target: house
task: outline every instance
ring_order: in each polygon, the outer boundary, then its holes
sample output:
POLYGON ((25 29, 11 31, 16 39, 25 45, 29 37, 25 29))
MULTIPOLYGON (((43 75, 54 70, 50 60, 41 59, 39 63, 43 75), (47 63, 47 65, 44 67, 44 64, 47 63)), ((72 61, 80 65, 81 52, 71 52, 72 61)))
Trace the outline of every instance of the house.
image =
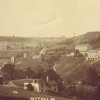
POLYGON ((76 54, 73 52, 69 53, 68 52, 67 56, 72 56, 72 57, 76 54))
POLYGON ((24 52, 23 57, 23 58, 27 58, 28 54, 24 52))
POLYGON ((47 85, 48 87, 47 93, 48 92, 57 93, 58 91, 58 86, 57 82, 53 81, 49 81, 47 85))
POLYGON ((13 56, 11 56, 11 61, 9 62, 14 63, 15 63, 15 57, 13 56))
POLYGON ((87 50, 91 50, 93 48, 88 44, 80 44, 75 46, 75 50, 79 50, 80 53, 85 54, 89 51, 87 50))
POLYGON ((3 85, 3 75, 1 74, 1 70, 0 72, 0 84, 3 85))
POLYGON ((34 42, 35 43, 31 42, 28 42, 23 44, 24 48, 36 48, 40 45, 39 44, 34 42))
POLYGON ((45 48, 41 50, 39 54, 40 56, 41 54, 41 56, 46 54, 48 50, 48 48, 45 48))
MULTIPOLYGON (((46 81, 42 79, 33 79, 33 83, 31 83, 33 87, 33 90, 36 92, 48 93, 51 92, 55 93, 58 92, 58 86, 57 82, 53 81, 49 81, 49 80, 46 81)), ((24 85, 24 90, 25 88, 25 86, 26 82, 24 85)))
POLYGON ((86 60, 99 60, 100 58, 100 50, 89 50, 87 54, 86 60))
POLYGON ((8 50, 21 50, 23 48, 24 44, 25 43, 21 43, 13 42, 11 43, 9 43, 8 48, 8 50))
POLYGON ((18 79, 20 80, 15 80, 9 81, 7 85, 8 87, 12 87, 23 88, 24 90, 24 83, 28 83, 29 84, 33 82, 33 79, 18 79))
POLYGON ((41 93, 39 92, 46 93, 53 92, 54 93, 58 92, 58 86, 57 82, 53 81, 46 81, 42 79, 22 79, 18 80, 15 80, 11 81, 6 85, 9 87, 13 87, 22 88, 26 90, 30 90, 29 89, 28 85, 31 85, 33 90, 33 91, 37 92, 41 93))
POLYGON ((0 51, 4 51, 8 49, 8 43, 6 42, 0 42, 0 51))

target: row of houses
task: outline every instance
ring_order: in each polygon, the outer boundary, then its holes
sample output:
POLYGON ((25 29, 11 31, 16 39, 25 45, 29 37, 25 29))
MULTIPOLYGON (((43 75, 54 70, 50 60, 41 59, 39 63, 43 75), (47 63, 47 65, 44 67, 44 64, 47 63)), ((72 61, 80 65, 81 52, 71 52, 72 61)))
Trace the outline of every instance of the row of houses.
POLYGON ((26 90, 31 90, 35 92, 42 93, 57 93, 58 91, 58 85, 56 81, 52 80, 52 81, 48 79, 48 75, 47 78, 47 80, 46 81, 42 79, 27 79, 13 80, 9 82, 7 83, 9 84, 3 85, 9 87, 14 87, 26 90))
POLYGON ((75 50, 79 50, 79 51, 81 54, 86 56, 86 60, 100 60, 100 49, 93 49, 92 46, 91 46, 88 44, 79 44, 81 45, 76 45, 75 50))

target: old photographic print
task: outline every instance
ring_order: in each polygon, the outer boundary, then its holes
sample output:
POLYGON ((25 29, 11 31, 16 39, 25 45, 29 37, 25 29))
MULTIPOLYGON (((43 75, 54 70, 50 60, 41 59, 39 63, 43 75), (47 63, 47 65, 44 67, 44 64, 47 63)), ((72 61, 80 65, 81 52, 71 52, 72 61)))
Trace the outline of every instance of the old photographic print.
POLYGON ((100 0, 0 0, 0 100, 100 100, 100 0))

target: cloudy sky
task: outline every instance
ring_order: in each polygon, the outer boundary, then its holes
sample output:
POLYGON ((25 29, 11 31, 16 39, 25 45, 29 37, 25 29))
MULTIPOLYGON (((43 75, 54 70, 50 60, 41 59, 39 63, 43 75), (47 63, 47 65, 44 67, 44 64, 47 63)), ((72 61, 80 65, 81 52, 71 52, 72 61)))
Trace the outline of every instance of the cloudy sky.
POLYGON ((100 31, 100 0, 0 0, 0 35, 7 35, 12 36, 10 35, 21 36, 33 36, 31 37, 38 36, 64 36, 62 35, 68 36, 68 37, 73 35, 75 32, 77 35, 85 33, 89 31, 100 31))

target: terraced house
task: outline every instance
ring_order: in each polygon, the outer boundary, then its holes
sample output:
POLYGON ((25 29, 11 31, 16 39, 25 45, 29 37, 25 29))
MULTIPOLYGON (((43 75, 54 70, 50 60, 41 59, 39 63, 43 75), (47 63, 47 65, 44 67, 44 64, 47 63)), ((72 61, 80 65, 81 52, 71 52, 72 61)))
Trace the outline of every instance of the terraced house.
POLYGON ((88 51, 92 49, 92 47, 88 44, 78 44, 80 45, 76 45, 75 50, 79 50, 79 52, 83 54, 83 55, 87 53, 88 51))
POLYGON ((89 50, 87 54, 86 60, 100 60, 100 50, 89 50))

